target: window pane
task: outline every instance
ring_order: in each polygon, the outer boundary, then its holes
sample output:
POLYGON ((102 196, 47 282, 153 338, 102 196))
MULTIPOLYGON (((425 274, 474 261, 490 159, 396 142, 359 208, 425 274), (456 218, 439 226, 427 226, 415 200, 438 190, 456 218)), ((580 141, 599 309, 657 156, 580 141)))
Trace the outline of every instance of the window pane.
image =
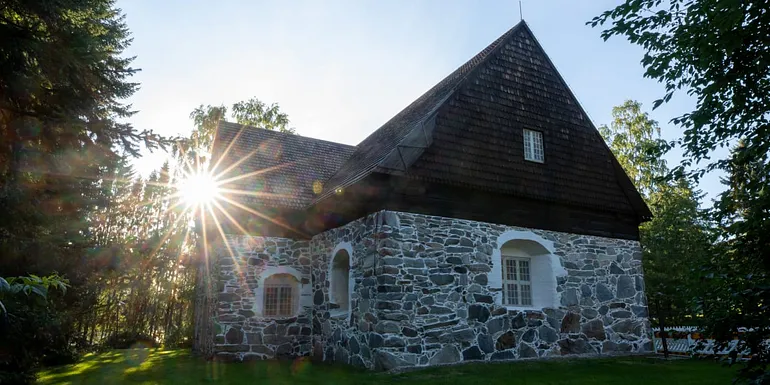
POLYGON ((533 136, 534 159, 539 161, 543 161, 544 155, 543 157, 543 152, 542 133, 538 132, 535 132, 533 136))
POLYGON ((506 304, 511 305, 517 305, 519 304, 518 299, 518 289, 516 284, 507 284, 506 293, 506 300, 507 300, 506 304))
POLYGON ((349 254, 344 250, 340 250, 334 257, 332 264, 332 270, 330 286, 330 297, 331 303, 338 305, 340 310, 345 311, 349 310, 348 298, 349 292, 350 266, 349 261, 349 254))
POLYGON ((529 261, 527 260, 519 260, 519 280, 522 281, 530 281, 530 276, 529 261))
POLYGON ((273 316, 277 314, 278 306, 278 287, 265 287, 264 314, 267 316, 273 316))
POLYGON ((532 305, 532 299, 531 286, 529 285, 521 285, 521 304, 527 306, 532 305))
POLYGON ((288 316, 292 314, 292 287, 280 287, 279 310, 279 315, 288 316))
POLYGON ((524 150, 525 159, 533 161, 542 162, 544 161, 543 139, 542 132, 530 130, 524 129, 524 150))
POLYGON ((505 279, 508 280, 516 280, 516 261, 512 259, 505 259, 506 271, 505 269, 506 273, 505 279))
POLYGON ((296 278, 288 274, 275 274, 266 278, 264 282, 264 288, 263 307, 262 312, 264 316, 294 316, 297 301, 294 296, 299 293, 296 278))

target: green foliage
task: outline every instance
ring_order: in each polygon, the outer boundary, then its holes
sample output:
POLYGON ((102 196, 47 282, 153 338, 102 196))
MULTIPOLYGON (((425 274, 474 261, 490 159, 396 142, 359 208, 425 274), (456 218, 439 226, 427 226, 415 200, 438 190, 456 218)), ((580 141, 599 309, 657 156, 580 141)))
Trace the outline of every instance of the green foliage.
POLYGON ((657 122, 649 118, 648 114, 641 109, 641 103, 627 99, 622 105, 614 107, 612 111, 613 120, 609 128, 605 125, 599 127, 599 130, 621 165, 642 195, 646 197, 655 192, 660 191, 660 184, 666 182, 661 179, 668 171, 665 160, 661 158, 661 153, 666 144, 660 137, 660 129, 657 122))
POLYGON ((194 289, 195 267, 188 258, 194 251, 194 237, 188 225, 190 213, 183 211, 174 195, 174 186, 180 175, 167 164, 144 180, 129 178, 134 173, 125 165, 114 170, 114 178, 110 179, 105 193, 109 204, 96 212, 92 233, 100 246, 98 254, 103 260, 104 267, 103 273, 92 278, 93 288, 90 299, 92 304, 81 318, 82 338, 93 344, 111 348, 132 346, 136 341, 151 345, 163 344, 176 345, 191 338, 192 330, 192 298, 194 289))
POLYGON ((121 13, 112 0, 41 0, 37 1, 4 1, 0 10, 0 154, 0 271, 5 276, 24 277, 1 281, 4 325, 1 354, 12 354, 11 359, 3 355, 4 369, 20 375, 7 382, 28 381, 33 367, 41 362, 59 362, 72 356, 75 348, 82 346, 82 331, 87 329, 83 316, 91 310, 103 283, 102 276, 114 254, 95 234, 105 207, 110 207, 109 178, 124 156, 136 155, 142 146, 152 149, 166 146, 172 142, 147 130, 137 130, 124 121, 134 113, 123 101, 139 87, 129 79, 137 70, 131 67, 132 58, 124 55, 130 36, 121 13), (53 287, 69 289, 52 295, 48 290, 53 287), (49 277, 55 271, 60 277, 49 277))
MULTIPOLYGON (((63 294, 69 286, 67 280, 55 274, 42 277, 34 275, 18 277, 0 278, 0 336, 4 336, 0 341, 0 383, 27 383, 33 381, 35 368, 42 362, 50 362, 61 357, 59 353, 51 349, 38 350, 27 348, 31 344, 41 344, 37 346, 52 346, 51 342, 56 340, 61 331, 61 321, 49 305, 49 291, 58 291, 63 294)), ((68 363, 72 360, 61 363, 68 363)))
POLYGON ((747 332, 739 334, 741 347, 751 350, 752 355, 750 364, 743 372, 744 376, 759 384, 770 383, 769 363, 770 349, 766 341, 770 336, 770 193, 770 168, 767 163, 752 160, 750 151, 740 143, 732 153, 731 161, 725 166, 729 176, 722 181, 729 187, 716 203, 712 214, 719 225, 720 241, 708 264, 704 266, 702 273, 706 282, 705 289, 698 297, 706 316, 708 330, 724 344, 732 340, 738 328, 747 328, 747 332))
MULTIPOLYGON (((642 63, 646 69, 645 76, 665 83, 665 95, 654 103, 655 107, 670 100, 677 90, 682 90, 697 99, 695 110, 675 118, 673 122, 684 129, 680 142, 685 151, 684 167, 709 159, 713 151, 741 138, 745 140, 746 151, 766 160, 770 151, 770 122, 767 115, 770 108, 770 42, 766 38, 770 23, 767 0, 732 1, 712 0, 627 0, 622 4, 592 19, 588 24, 595 26, 610 24, 601 34, 605 40, 615 36, 625 36, 631 43, 639 45, 646 50, 642 63)), ((706 169, 725 165, 726 159, 709 164, 706 169)))
MULTIPOLYGON (((234 103, 231 107, 231 119, 237 123, 261 128, 294 134, 297 130, 288 126, 290 121, 287 114, 281 112, 278 104, 274 103, 269 106, 255 97, 247 100, 234 103)), ((189 114, 194 123, 195 129, 189 141, 193 148, 209 149, 213 141, 217 125, 220 120, 227 120, 228 108, 224 106, 200 105, 189 114)))
POLYGON ((115 349, 146 348, 154 348, 158 347, 158 344, 153 337, 132 331, 122 331, 107 337, 101 344, 104 348, 115 349))
POLYGON ((678 324, 694 323, 694 317, 698 312, 693 294, 698 292, 699 279, 695 267, 700 266, 711 242, 707 223, 699 207, 700 195, 692 189, 685 179, 667 180, 669 170, 661 155, 667 144, 661 139, 658 124, 643 111, 639 102, 629 100, 613 109, 613 121, 610 127, 602 126, 600 131, 621 165, 637 187, 653 213, 653 220, 640 225, 640 240, 643 251, 643 263, 649 307, 654 320, 660 323, 662 318, 678 324))
POLYGON ((659 327, 663 318, 668 325, 691 325, 699 323, 696 318, 702 314, 695 299, 702 289, 699 267, 705 263, 711 248, 713 235, 709 224, 699 206, 700 196, 693 191, 686 180, 681 179, 666 185, 648 197, 648 202, 654 214, 653 219, 640 227, 640 239, 644 252, 643 265, 650 312, 659 327))
POLYGON ((248 100, 235 103, 232 107, 233 117, 237 123, 256 127, 290 133, 295 133, 295 129, 288 127, 289 122, 288 115, 280 111, 278 104, 274 103, 269 106, 256 98, 252 98, 248 100))
POLYGON ((697 167, 688 174, 697 179, 710 170, 721 169, 730 176, 723 182, 729 187, 719 198, 710 214, 716 226, 718 243, 714 246, 702 271, 705 286, 698 297, 709 331, 724 343, 731 339, 739 327, 751 327, 751 332, 740 335, 741 343, 751 350, 752 358, 743 375, 755 383, 770 383, 768 346, 762 342, 770 337, 770 316, 767 312, 770 301, 770 201, 770 96, 770 42, 767 38, 770 22, 767 1, 675 0, 629 0, 598 16, 588 23, 595 26, 611 23, 602 33, 602 37, 623 36, 646 50, 642 63, 646 69, 645 76, 665 83, 665 94, 655 105, 669 101, 680 89, 696 99, 695 109, 672 120, 684 131, 676 144, 684 149, 685 159, 676 171, 684 174, 690 166, 697 167), (715 148, 737 145, 728 158, 713 158, 715 148), (701 167, 702 160, 710 162, 701 167))
POLYGON ((0 315, 7 311, 1 300, 7 296, 12 296, 21 294, 28 295, 33 294, 39 300, 45 301, 47 299, 49 288, 54 288, 59 290, 64 294, 69 286, 68 281, 57 274, 41 277, 33 274, 29 276, 2 278, 4 277, 0 277, 0 315))
MULTIPOLYGON (((36 2, 20 1, 4 2, 0 14, 0 56, 4 58, 0 63, 0 107, 3 129, 7 135, 3 135, 0 144, 6 149, 14 145, 28 145, 37 138, 77 146, 88 146, 101 153, 110 151, 112 145, 122 146, 129 154, 138 155, 138 142, 152 148, 167 143, 150 131, 137 132, 130 125, 114 120, 132 115, 130 108, 119 101, 134 94, 139 84, 127 81, 138 69, 130 67, 133 58, 121 55, 130 43, 129 33, 119 9, 109 0, 69 0, 36 2)), ((15 159, 4 158, 4 165, 12 164, 15 159)))

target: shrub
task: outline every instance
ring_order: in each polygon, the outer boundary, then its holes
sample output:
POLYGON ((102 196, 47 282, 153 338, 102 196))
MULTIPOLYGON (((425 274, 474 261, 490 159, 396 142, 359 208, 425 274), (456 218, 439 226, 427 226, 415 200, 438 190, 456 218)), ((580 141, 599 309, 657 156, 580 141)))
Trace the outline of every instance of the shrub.
POLYGON ((157 344, 152 337, 140 333, 127 331, 125 332, 121 332, 114 334, 106 339, 102 344, 102 348, 113 349, 126 349, 138 346, 155 348, 153 347, 158 347, 157 344))
POLYGON ((75 356, 53 350, 59 339, 63 338, 61 323, 58 313, 49 305, 48 289, 53 287, 66 290, 68 282, 55 275, 47 277, 34 276, 4 279, 0 276, 0 384, 25 384, 34 382, 36 369, 48 358, 58 361, 65 357, 71 358, 75 356))

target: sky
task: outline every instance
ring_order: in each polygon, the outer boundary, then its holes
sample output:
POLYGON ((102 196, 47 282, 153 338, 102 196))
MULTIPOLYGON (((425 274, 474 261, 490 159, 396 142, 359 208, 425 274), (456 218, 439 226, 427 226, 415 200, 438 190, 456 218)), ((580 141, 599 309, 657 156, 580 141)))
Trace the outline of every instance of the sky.
MULTIPOLYGON (((520 21, 519 4, 514 0, 419 0, 278 1, 222 0, 218 2, 191 0, 119 0, 117 6, 123 10, 134 41, 125 54, 136 57, 133 66, 142 70, 131 79, 142 86, 129 101, 137 112, 130 120, 137 130, 150 129, 162 135, 187 135, 194 128, 188 114, 199 104, 226 105, 253 97, 268 103, 278 103, 300 135, 355 145, 447 75, 520 21)), ((611 108, 629 99, 639 100, 661 127, 664 139, 672 140, 680 136, 680 129, 668 123, 670 119, 692 109, 694 102, 682 94, 652 112, 652 102, 663 95, 663 85, 643 77, 642 49, 618 37, 603 42, 599 29, 584 25, 589 19, 618 4, 620 0, 522 0, 523 17, 596 126, 611 123, 611 108)), ((161 165, 165 156, 155 152, 135 161, 138 170, 145 174, 161 165)), ((722 189, 717 175, 709 175, 698 186, 708 194, 705 204, 722 189)), ((681 153, 676 151, 666 156, 670 166, 679 164, 681 153)))

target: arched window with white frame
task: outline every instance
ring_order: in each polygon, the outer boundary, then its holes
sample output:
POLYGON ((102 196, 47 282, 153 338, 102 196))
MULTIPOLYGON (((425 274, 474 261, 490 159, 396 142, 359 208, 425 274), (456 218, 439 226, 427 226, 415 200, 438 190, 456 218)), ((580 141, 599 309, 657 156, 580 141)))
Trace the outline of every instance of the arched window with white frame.
POLYGON ((299 289, 297 279, 289 274, 274 274, 264 280, 264 294, 263 315, 266 317, 290 317, 295 315, 298 301, 299 301, 299 289))
POLYGON ((260 275, 255 293, 255 300, 253 310, 257 316, 268 318, 284 318, 296 316, 299 312, 301 306, 300 301, 303 286, 301 282, 302 277, 296 269, 286 266, 280 266, 276 267, 267 267, 260 275))
POLYGON ((505 305, 516 306, 532 306, 532 284, 530 271, 531 259, 529 256, 513 254, 509 255, 502 255, 503 267, 503 301, 505 305))
POLYGON ((493 251, 492 259, 493 269, 489 276, 489 284, 495 295, 495 303, 510 309, 531 309, 535 310, 558 307, 560 295, 557 291, 557 277, 566 275, 566 271, 561 265, 560 258, 554 254, 553 242, 546 240, 530 231, 523 231, 511 230, 500 235, 498 239, 498 248, 493 251))
POLYGON ((350 312, 352 291, 354 285, 351 274, 351 253, 352 249, 349 243, 340 243, 332 253, 330 262, 328 275, 330 282, 329 290, 330 308, 332 316, 344 316, 350 312))

